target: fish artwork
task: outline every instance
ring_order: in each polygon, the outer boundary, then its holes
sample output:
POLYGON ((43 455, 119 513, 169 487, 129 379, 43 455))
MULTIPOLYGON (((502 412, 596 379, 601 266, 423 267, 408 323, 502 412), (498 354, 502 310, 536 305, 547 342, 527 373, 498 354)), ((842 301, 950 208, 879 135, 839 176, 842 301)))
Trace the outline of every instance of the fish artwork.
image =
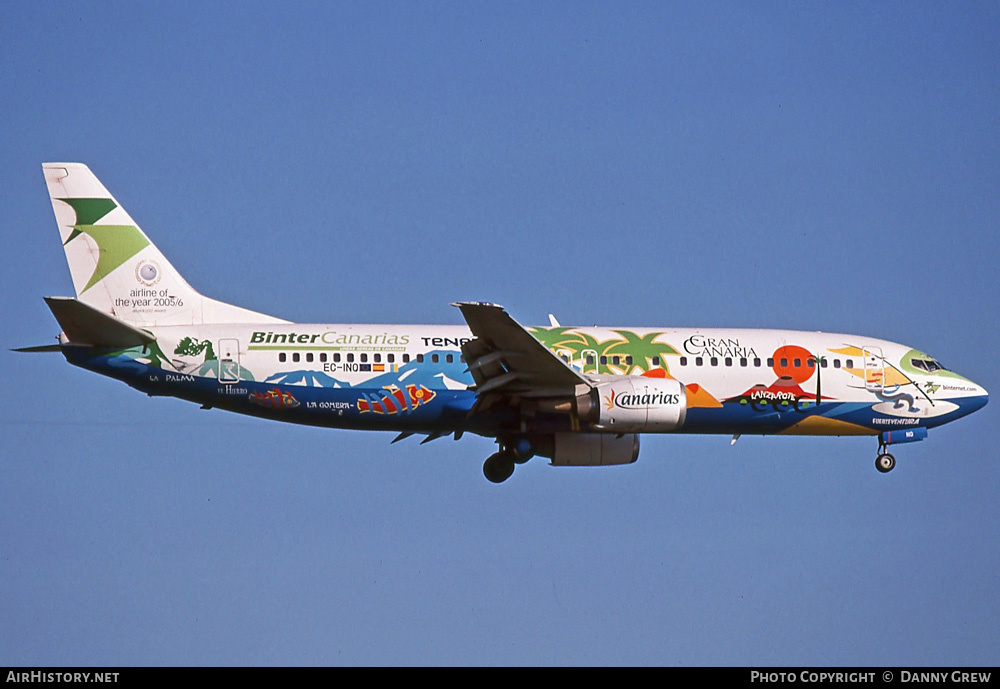
POLYGON ((281 391, 278 387, 262 392, 254 392, 249 395, 249 401, 252 403, 268 409, 286 409, 299 406, 299 403, 291 393, 281 391))
POLYGON ((402 413, 413 410, 419 405, 427 403, 435 397, 435 392, 422 385, 418 386, 411 384, 406 386, 405 391, 394 385, 384 386, 383 391, 366 395, 358 400, 358 409, 360 413, 369 412, 377 414, 393 414, 402 413))

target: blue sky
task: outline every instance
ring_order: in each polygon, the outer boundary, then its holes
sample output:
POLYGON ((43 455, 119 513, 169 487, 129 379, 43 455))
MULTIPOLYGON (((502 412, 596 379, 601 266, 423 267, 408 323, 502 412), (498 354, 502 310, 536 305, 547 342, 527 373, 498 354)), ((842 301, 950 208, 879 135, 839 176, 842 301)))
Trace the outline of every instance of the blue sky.
MULTIPOLYGON (((1000 7, 993 3, 288 3, 21 3, 0 7, 0 110, 3 180, 6 348, 47 343, 59 330, 40 297, 73 293, 39 164, 55 160, 87 163, 194 287, 211 296, 300 322, 461 323, 453 300, 497 301, 522 323, 636 326, 777 327, 865 334, 913 345, 995 392, 1000 141, 1000 7)), ((996 665, 1000 646, 1000 507, 995 405, 898 451, 895 472, 876 473, 874 439, 678 437, 645 436, 637 464, 605 469, 562 469, 533 459, 500 487, 485 482, 480 466, 494 446, 482 438, 389 444, 392 436, 291 427, 148 397, 47 355, 0 354, 5 451, 0 473, 0 665, 315 664, 996 665)))

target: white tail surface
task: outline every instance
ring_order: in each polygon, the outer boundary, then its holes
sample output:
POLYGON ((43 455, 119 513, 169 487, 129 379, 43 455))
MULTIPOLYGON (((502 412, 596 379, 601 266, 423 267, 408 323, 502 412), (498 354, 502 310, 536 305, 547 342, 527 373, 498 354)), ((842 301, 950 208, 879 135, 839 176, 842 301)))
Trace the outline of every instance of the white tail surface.
POLYGON ((43 170, 78 300, 128 323, 139 326, 194 325, 217 323, 282 323, 286 321, 204 297, 191 287, 149 239, 86 165, 78 163, 44 163, 43 170))

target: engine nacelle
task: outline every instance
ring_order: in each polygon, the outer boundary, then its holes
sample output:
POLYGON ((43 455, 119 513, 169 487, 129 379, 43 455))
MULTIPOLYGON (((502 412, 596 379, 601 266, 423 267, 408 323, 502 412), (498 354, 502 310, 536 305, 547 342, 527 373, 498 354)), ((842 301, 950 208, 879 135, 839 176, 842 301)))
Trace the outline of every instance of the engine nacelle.
POLYGON ((595 466, 628 464, 636 461, 639 453, 639 436, 635 434, 620 435, 603 433, 556 433, 554 437, 554 448, 551 464, 561 466, 595 466))
POLYGON ((593 428, 604 432, 629 433, 673 431, 683 426, 686 416, 686 391, 678 380, 628 376, 600 384, 592 394, 596 391, 597 403, 591 406, 589 417, 593 428))

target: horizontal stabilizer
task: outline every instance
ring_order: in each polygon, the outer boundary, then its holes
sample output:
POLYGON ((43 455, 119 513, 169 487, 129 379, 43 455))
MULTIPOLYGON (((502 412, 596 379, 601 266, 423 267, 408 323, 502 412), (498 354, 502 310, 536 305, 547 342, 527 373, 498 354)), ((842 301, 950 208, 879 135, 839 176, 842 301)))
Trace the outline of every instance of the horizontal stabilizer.
POLYGON ((58 344, 52 344, 48 345, 42 345, 19 348, 15 348, 10 351, 25 353, 34 353, 57 352, 62 352, 62 347, 58 344))
POLYGON ((62 328, 66 337, 71 343, 114 348, 127 348, 145 345, 155 341, 155 337, 124 322, 106 313, 96 309, 76 299, 67 297, 46 297, 45 301, 62 328))

